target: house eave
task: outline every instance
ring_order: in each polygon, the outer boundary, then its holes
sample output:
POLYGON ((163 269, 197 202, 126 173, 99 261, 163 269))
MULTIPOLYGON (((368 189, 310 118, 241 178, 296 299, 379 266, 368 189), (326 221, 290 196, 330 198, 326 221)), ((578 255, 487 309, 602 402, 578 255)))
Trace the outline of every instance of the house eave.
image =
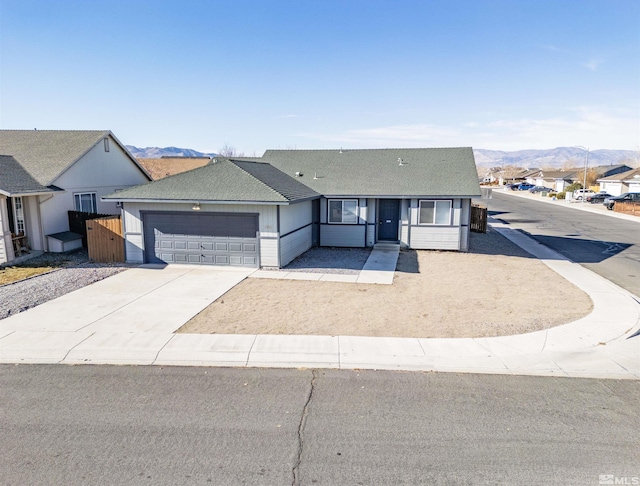
POLYGON ((383 199, 422 199, 427 198, 458 199, 469 199, 481 197, 481 193, 477 193, 473 194, 463 194, 459 195, 447 194, 440 194, 436 195, 432 194, 393 194, 383 195, 351 194, 347 195, 343 194, 324 194, 321 196, 327 199, 334 198, 360 198, 383 199))
POLYGON ((205 204, 234 205, 244 204, 261 205, 288 205, 296 202, 300 202, 303 200, 290 201, 263 201, 241 200, 212 200, 192 198, 186 199, 166 199, 143 198, 145 199, 131 198, 102 197, 100 201, 109 202, 138 203, 158 203, 181 204, 196 204, 194 203, 205 204))

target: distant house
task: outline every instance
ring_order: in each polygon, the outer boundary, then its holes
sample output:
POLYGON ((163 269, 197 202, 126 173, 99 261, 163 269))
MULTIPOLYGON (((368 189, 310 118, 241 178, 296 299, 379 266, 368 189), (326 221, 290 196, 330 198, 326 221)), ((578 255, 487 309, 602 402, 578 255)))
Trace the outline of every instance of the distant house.
POLYGON ((371 247, 380 243, 391 243, 405 248, 426 249, 467 250, 469 246, 471 199, 481 196, 472 148, 443 148, 437 149, 318 150, 269 150, 260 158, 215 158, 206 166, 106 196, 104 200, 122 203, 123 209, 127 261, 132 262, 282 267, 312 246, 371 247))
POLYGON ((199 157, 185 157, 164 156, 160 158, 137 158, 138 161, 150 175, 153 180, 156 180, 204 166, 210 162, 211 158, 207 156, 199 157))
POLYGON ((565 191, 567 186, 579 180, 578 171, 573 169, 564 171, 541 169, 543 170, 537 170, 527 176, 526 181, 535 185, 544 186, 559 192, 565 191))
POLYGON ((600 183, 601 190, 615 196, 628 192, 640 192, 640 169, 632 169, 621 173, 600 178, 597 182, 600 183))
POLYGON ((26 241, 32 250, 47 251, 49 247, 47 235, 69 232, 68 210, 110 214, 120 214, 115 201, 102 201, 102 196, 135 185, 149 181, 150 177, 110 131, 72 131, 0 130, 0 263, 11 262, 15 257, 15 245, 19 236, 21 244, 26 241))

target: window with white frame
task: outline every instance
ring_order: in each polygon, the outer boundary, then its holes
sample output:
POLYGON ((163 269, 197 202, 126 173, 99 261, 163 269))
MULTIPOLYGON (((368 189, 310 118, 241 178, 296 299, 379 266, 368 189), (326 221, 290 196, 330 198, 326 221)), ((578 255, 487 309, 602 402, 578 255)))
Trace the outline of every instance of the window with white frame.
POLYGON ((328 222, 337 224, 342 223, 342 224, 349 223, 357 223, 357 217, 358 201, 354 199, 347 199, 343 200, 328 200, 328 222))
POLYGON ((15 232, 19 234, 21 233, 24 234, 25 232, 25 225, 24 210, 22 198, 18 196, 12 198, 14 207, 14 212, 15 232))
POLYGON ((97 202, 96 193, 93 192, 89 193, 77 193, 74 195, 75 205, 75 209, 76 211, 92 213, 97 213, 97 202))
POLYGON ((419 225, 450 225, 451 223, 452 200, 419 200, 419 225))

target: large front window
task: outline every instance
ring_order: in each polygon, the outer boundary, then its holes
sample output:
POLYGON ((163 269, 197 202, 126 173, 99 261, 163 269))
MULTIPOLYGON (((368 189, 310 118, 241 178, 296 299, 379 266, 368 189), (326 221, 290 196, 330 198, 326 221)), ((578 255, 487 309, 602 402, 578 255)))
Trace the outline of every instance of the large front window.
POLYGON ((329 200, 328 206, 329 212, 329 223, 357 223, 357 210, 358 204, 357 200, 329 200))
POLYGON ((451 225, 451 216, 452 202, 449 200, 421 200, 419 203, 419 224, 424 225, 451 225))
POLYGON ((77 211, 91 213, 97 213, 97 202, 96 193, 78 193, 74 195, 75 203, 75 210, 77 211))

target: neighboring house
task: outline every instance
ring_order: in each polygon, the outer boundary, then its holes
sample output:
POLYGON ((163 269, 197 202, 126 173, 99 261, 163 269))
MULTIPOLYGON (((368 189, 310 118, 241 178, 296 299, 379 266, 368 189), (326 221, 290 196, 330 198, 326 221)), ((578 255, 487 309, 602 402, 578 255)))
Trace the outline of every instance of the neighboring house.
POLYGON ((598 166, 588 169, 594 171, 598 179, 607 177, 627 172, 632 170, 632 167, 625 164, 618 164, 616 165, 608 165, 598 166))
MULTIPOLYGON (((565 191, 566 187, 576 182, 583 183, 585 174, 584 168, 576 168, 562 171, 546 170, 538 170, 526 177, 527 182, 541 186, 545 186, 560 192, 565 191)), ((629 170, 631 168, 623 164, 617 165, 599 166, 588 168, 589 172, 595 172, 597 178, 605 177, 629 170)))
POLYGON ((156 180, 204 166, 210 162, 211 158, 206 156, 204 157, 180 157, 164 156, 160 158, 137 158, 138 161, 150 175, 153 180, 156 180))
POLYGON ((544 186, 559 192, 565 191, 566 187, 579 180, 578 170, 573 170, 560 171, 548 170, 538 170, 536 174, 531 177, 531 183, 540 186, 544 186))
POLYGON ((74 131, 0 130, 0 264, 14 260, 13 236, 20 234, 25 236, 32 250, 49 251, 47 235, 69 231, 68 211, 72 210, 110 214, 119 214, 119 209, 114 201, 101 201, 102 196, 118 190, 149 181, 150 177, 110 131, 74 131))
POLYGON ((260 158, 215 158, 206 166, 107 196, 105 200, 122 202, 127 262, 239 265, 255 267, 282 267, 312 246, 371 247, 380 242, 393 242, 405 248, 424 249, 468 250, 471 199, 481 196, 472 148, 443 148, 437 149, 318 150, 269 150, 260 158))
POLYGON ((617 196, 627 192, 640 192, 640 169, 633 169, 625 172, 598 179, 601 190, 615 196, 617 196))

